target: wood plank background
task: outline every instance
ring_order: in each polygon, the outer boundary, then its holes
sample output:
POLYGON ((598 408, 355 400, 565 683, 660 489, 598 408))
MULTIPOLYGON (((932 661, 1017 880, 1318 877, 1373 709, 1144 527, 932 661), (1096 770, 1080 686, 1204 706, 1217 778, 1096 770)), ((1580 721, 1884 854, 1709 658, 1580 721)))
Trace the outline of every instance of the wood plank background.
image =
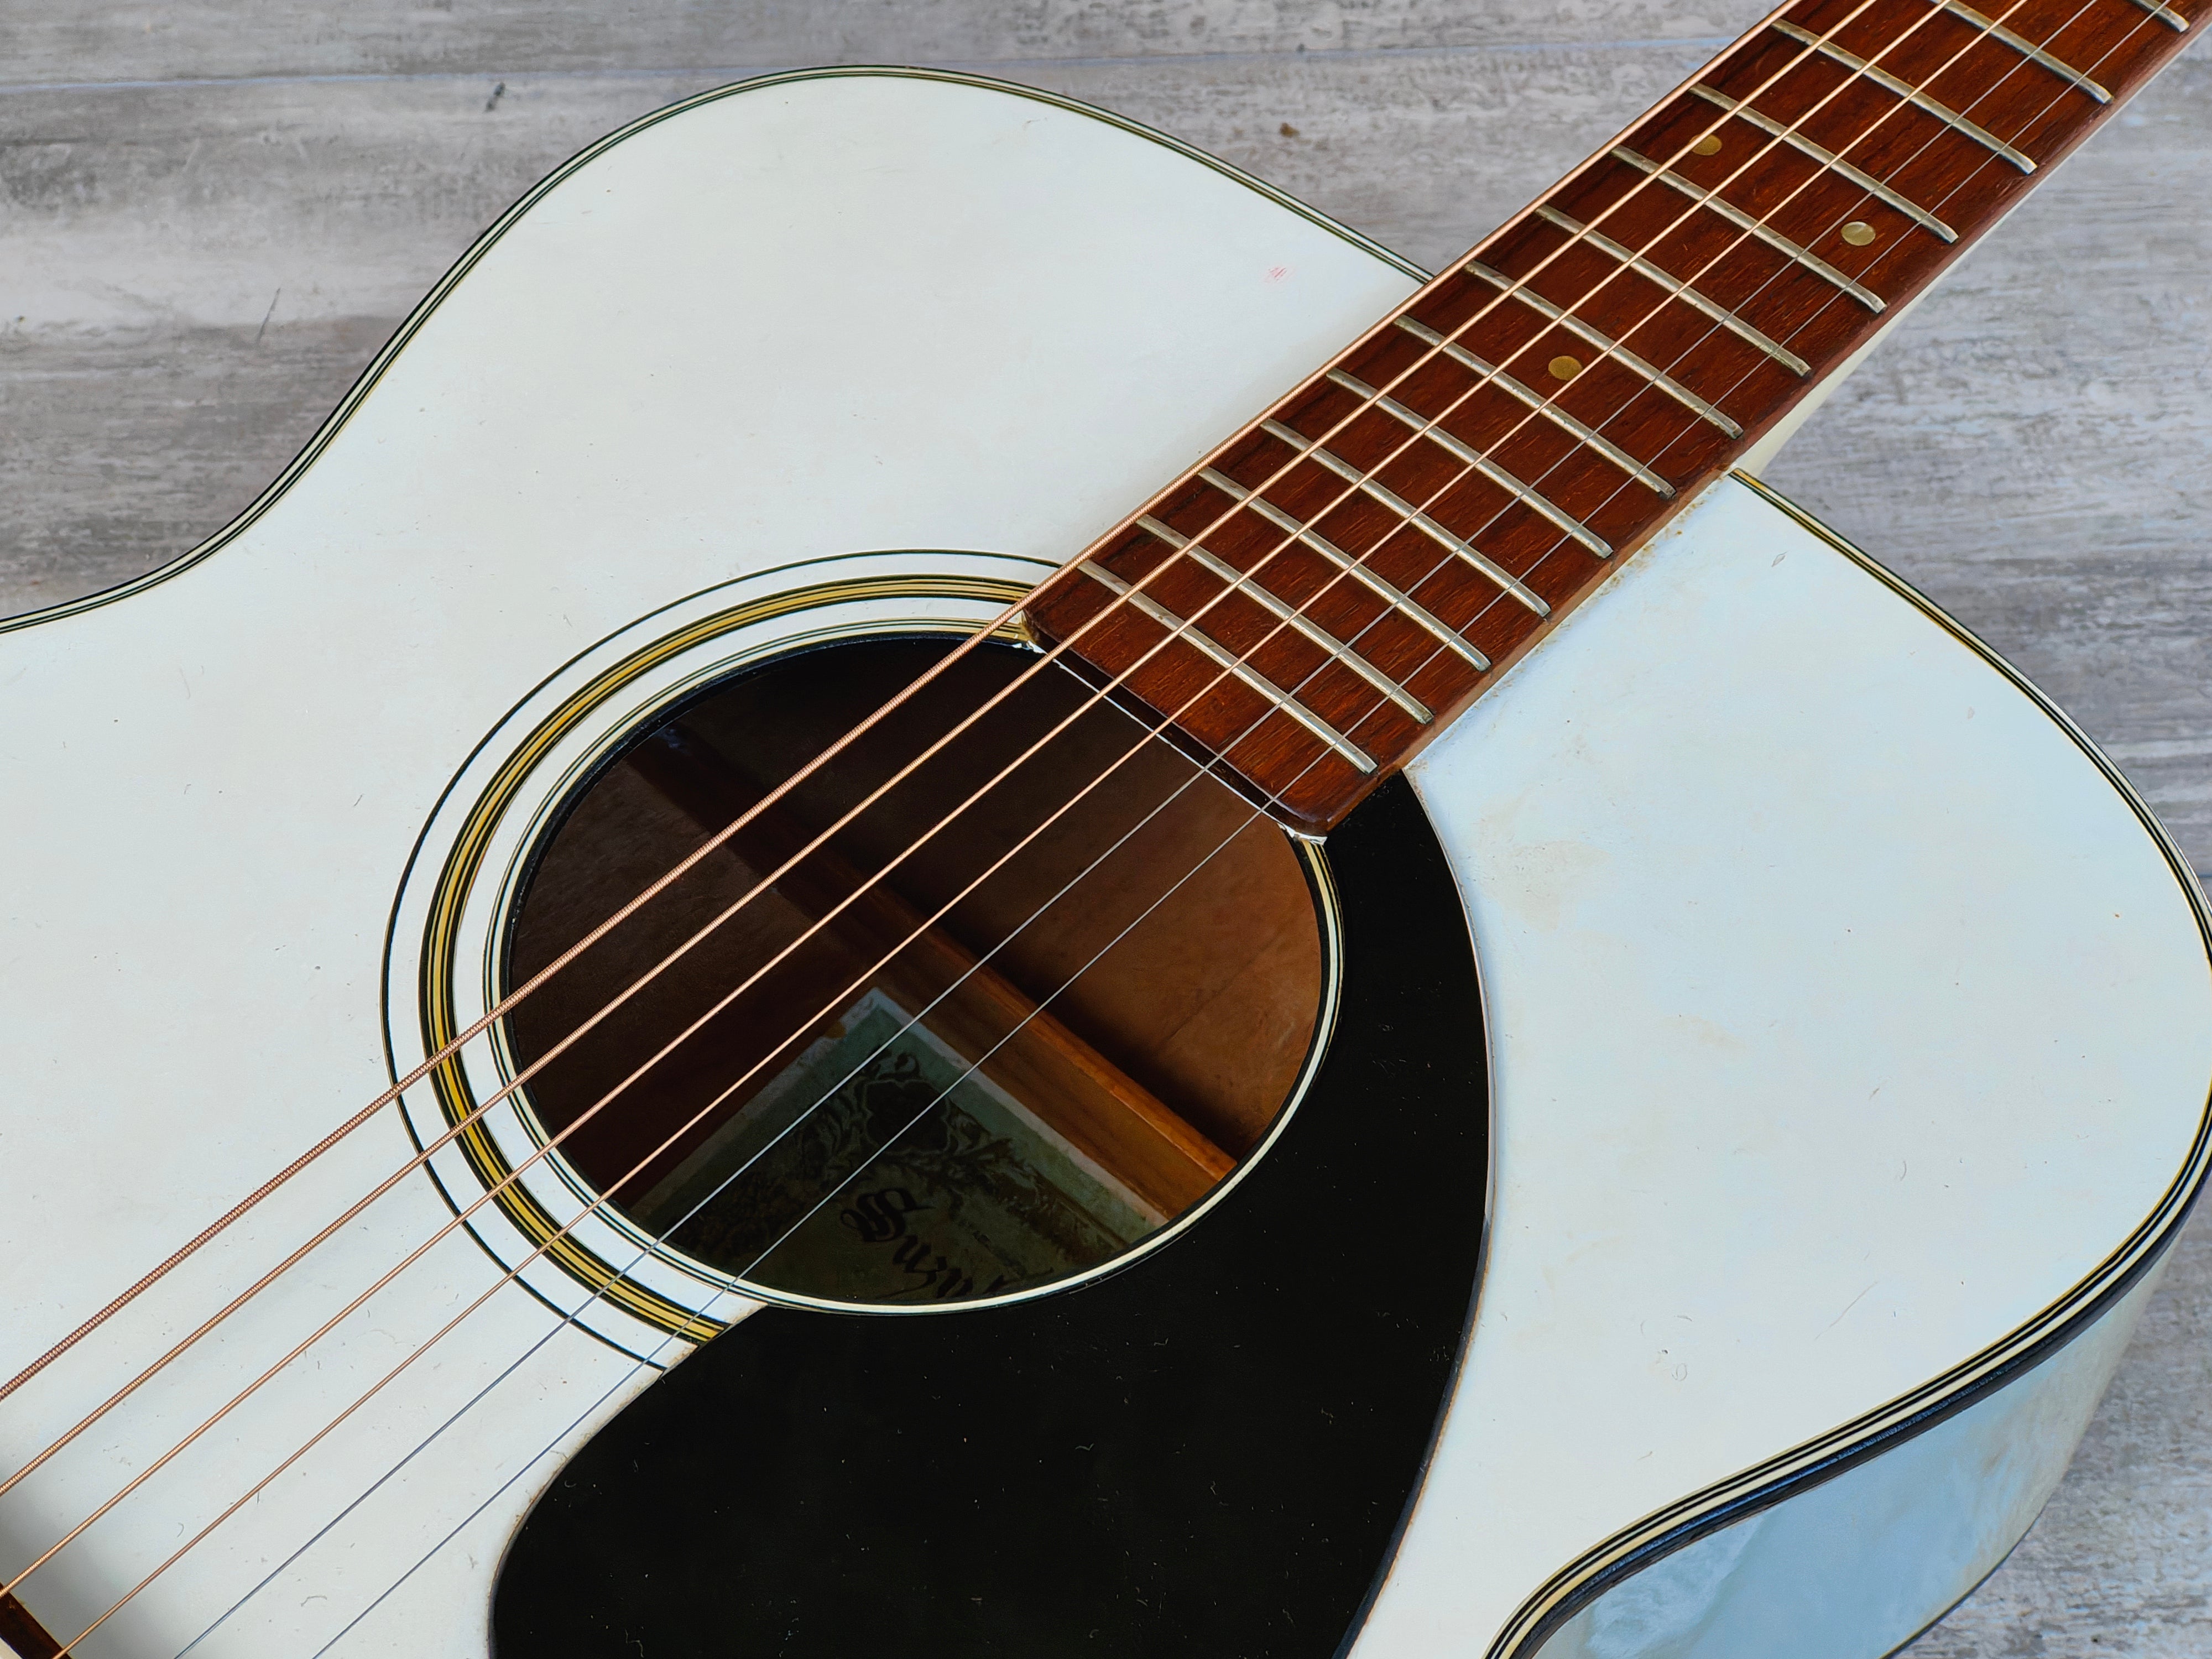
MULTIPOLYGON (((582 143, 673 98, 763 70, 824 62, 913 62, 1004 76, 1105 105, 1221 155, 1431 266, 1462 250, 1689 72, 1764 9, 1759 0, 733 0, 711 6, 672 0, 356 0, 344 7, 291 0, 0 0, 0 615, 91 592, 161 563, 225 523, 302 442, 413 301, 508 201, 582 143)), ((2166 816, 2202 871, 2212 868, 2212 58, 2200 43, 1993 235, 1813 421, 1771 472, 1772 482, 1946 603, 2071 709, 2166 816)), ((1978 1595, 1912 1649, 1926 1659, 2203 1655, 2212 1634, 2212 1219, 2192 1229, 2066 1484, 2027 1542, 1978 1595)))

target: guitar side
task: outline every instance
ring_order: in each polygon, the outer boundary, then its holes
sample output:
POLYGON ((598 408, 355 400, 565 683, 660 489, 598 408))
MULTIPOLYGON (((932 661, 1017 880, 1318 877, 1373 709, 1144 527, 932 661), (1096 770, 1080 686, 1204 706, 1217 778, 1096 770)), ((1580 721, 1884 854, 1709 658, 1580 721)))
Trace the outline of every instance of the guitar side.
MULTIPOLYGON (((1413 285, 1374 251, 1161 143, 1060 103, 943 76, 787 76, 654 120, 572 171, 477 252, 272 495, 198 558, 0 638, 12 720, 45 735, 15 766, 5 832, 30 933, 73 941, 8 968, 12 1079, 4 1191, 15 1364, 175 1243, 179 1220, 249 1186, 386 1082, 374 1000, 416 941, 385 927, 422 824, 533 692, 672 604, 866 574, 1012 582, 1048 565, 1413 285), (118 997, 158 1042, 131 1054, 111 1040, 118 997), (58 835, 49 802, 89 798, 98 823, 58 835), (233 1033, 276 1028, 282 1042, 240 1066, 233 1033), (132 858, 134 825, 164 824, 161 859, 132 858), (162 1138, 177 1119, 208 1128, 181 1157, 162 1138), (246 897, 270 910, 267 937, 229 915, 246 897)), ((2170 848, 2082 743, 1941 619, 1747 483, 1723 483, 1417 763, 1413 779, 1464 901, 1488 1000, 1497 1168, 1484 1291, 1426 1476, 1354 1650, 1398 1656, 1557 1639, 1606 1652, 1593 1595, 1778 1499, 1776 1518, 1895 1469, 2049 1382, 2059 1390, 2016 1436, 2054 1480, 2202 1171, 2212 1012, 2203 927, 2170 848)), ((353 1649, 480 1653, 498 1553, 547 1475, 538 1445, 579 1446, 680 1349, 596 1313, 595 1338, 516 1291, 460 1358, 395 1389, 396 1419, 256 1509, 248 1533, 185 1564, 112 1629, 112 1650, 173 1650, 549 1328, 554 1338, 493 1434, 458 1433, 202 1651, 312 1652, 448 1525, 456 1543, 346 1638, 353 1649)), ((195 1475, 237 1484, 286 1451, 493 1270, 458 1239, 434 1286, 338 1333, 318 1382, 230 1436, 195 1475)), ((58 1629, 165 1554, 173 1517, 121 1512, 27 1603, 58 1629)), ((204 1295, 404 1155, 397 1130, 332 1167, 193 1288, 204 1295)), ((0 1514, 9 1566, 124 1467, 102 1450, 0 1514)), ((365 1274, 452 1215, 424 1181, 288 1313, 365 1274)), ((1713 1601, 1808 1578, 1802 1552, 1742 1548, 1713 1601)), ((1972 1483, 1932 1482, 1895 1500, 1934 1527, 1989 1508, 1972 1483)), ((184 1407, 218 1399, 277 1318, 198 1364, 184 1407)), ((67 1401, 7 1425, 12 1461, 65 1422, 67 1401)), ((1869 1625, 1835 1651, 1874 1654, 1893 1639, 1869 1625)), ((69 1396, 113 1382, 89 1356, 69 1396)), ((2025 1520, 2015 1501, 1973 1547, 2025 1520)))

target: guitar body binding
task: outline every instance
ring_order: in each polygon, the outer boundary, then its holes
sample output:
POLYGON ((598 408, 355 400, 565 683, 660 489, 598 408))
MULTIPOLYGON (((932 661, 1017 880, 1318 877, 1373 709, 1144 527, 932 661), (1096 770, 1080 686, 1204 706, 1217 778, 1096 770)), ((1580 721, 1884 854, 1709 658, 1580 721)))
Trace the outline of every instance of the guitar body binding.
MULTIPOLYGON (((1838 1659, 1875 1659, 1992 1567, 2057 1479, 2205 1170, 2212 984, 2203 908, 2174 848, 2087 739, 1935 608, 1748 479, 1722 479, 1345 826, 1322 854, 1344 897, 1342 1003, 1303 1103, 1207 1214, 1122 1271, 1065 1295, 916 1319, 769 1308, 667 1261, 632 1276, 543 1261, 101 1630, 84 1652, 230 1655, 620 1651, 634 1616, 684 1642, 743 1601, 758 1651, 851 1652, 870 1630, 917 1652, 1098 1651, 1735 1656, 1802 1619, 1838 1659), (1884 1599, 1898 1557, 1834 1547, 1870 1523, 1928 1570, 1884 1599), (1209 1533, 1202 1497, 1226 1473, 1234 1524, 1209 1533), (855 1512, 891 1565, 842 1553, 855 1512), (661 1551, 696 1599, 657 1598, 661 1551)), ((560 729, 490 821, 474 816, 555 714, 687 629, 763 653, 868 627, 975 626, 1413 289, 1418 272, 1216 163, 1066 101, 951 76, 872 70, 774 77, 674 106, 586 153, 519 204, 440 285, 289 473, 221 537, 145 580, 0 631, 11 747, 0 813, 19 939, 0 971, 7 1030, 0 1182, 11 1371, 422 1056, 430 1000, 493 982, 499 921, 537 830, 603 750, 731 659, 664 653, 560 729)), ((49 1629, 78 1628, 174 1547, 177 1525, 260 1476, 527 1252, 528 1228, 489 1206, 410 1272, 24 1589, 49 1629)), ((161 1444, 483 1192, 482 1170, 453 1147, 171 1377, 0 1504, 0 1571, 63 1533, 161 1444)), ((10 1466, 440 1130, 444 1109, 422 1090, 5 1408, 10 1466)))

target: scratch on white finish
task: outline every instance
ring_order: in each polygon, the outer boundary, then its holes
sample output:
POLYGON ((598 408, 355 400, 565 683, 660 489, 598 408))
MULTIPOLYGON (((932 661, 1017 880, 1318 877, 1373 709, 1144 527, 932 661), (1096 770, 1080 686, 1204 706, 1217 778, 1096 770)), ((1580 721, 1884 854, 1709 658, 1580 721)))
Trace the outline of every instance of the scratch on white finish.
POLYGON ((1984 660, 1865 570, 1735 482, 1723 480, 1424 753, 1410 770, 1461 880, 1486 978, 1500 1173, 1487 1268, 1462 1382, 1399 1557, 1354 1652, 1361 1659, 1455 1652, 1453 1632, 1495 1631, 1546 1577, 1643 1516, 1833 1428, 1940 1375, 2066 1294, 2139 1224, 2189 1160, 2212 1080, 2212 974, 2195 917, 2159 848, 2075 740, 1984 660), (1543 1498, 1494 1519, 1493 1493, 1542 1490, 1543 1498), (1827 964, 1816 994, 1795 967, 1815 956, 1827 964))

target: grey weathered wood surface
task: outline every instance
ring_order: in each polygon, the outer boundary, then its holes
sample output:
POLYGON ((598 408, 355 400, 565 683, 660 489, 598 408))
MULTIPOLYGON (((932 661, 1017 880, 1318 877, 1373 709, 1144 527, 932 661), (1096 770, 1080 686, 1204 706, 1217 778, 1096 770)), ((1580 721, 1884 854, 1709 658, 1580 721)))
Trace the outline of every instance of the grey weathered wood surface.
MULTIPOLYGON (((295 450, 414 301, 506 203, 583 143, 671 99, 761 70, 820 62, 919 62, 1008 76, 1106 105, 1217 152, 1431 265, 1462 249, 1634 115, 1758 15, 1759 0, 1592 0, 1556 9, 1526 0, 833 0, 823 4, 355 0, 352 5, 0 0, 0 615, 94 591, 167 560, 224 523, 295 450)), ((2212 868, 2212 59, 2200 46, 2037 193, 1819 414, 1770 474, 1776 483, 1937 596, 2055 694, 2123 763, 2204 868, 2212 868)), ((2191 1231, 2064 1488, 2013 1562, 1913 1650, 1932 1657, 2202 1655, 2212 1645, 2212 1221, 2191 1231)))

